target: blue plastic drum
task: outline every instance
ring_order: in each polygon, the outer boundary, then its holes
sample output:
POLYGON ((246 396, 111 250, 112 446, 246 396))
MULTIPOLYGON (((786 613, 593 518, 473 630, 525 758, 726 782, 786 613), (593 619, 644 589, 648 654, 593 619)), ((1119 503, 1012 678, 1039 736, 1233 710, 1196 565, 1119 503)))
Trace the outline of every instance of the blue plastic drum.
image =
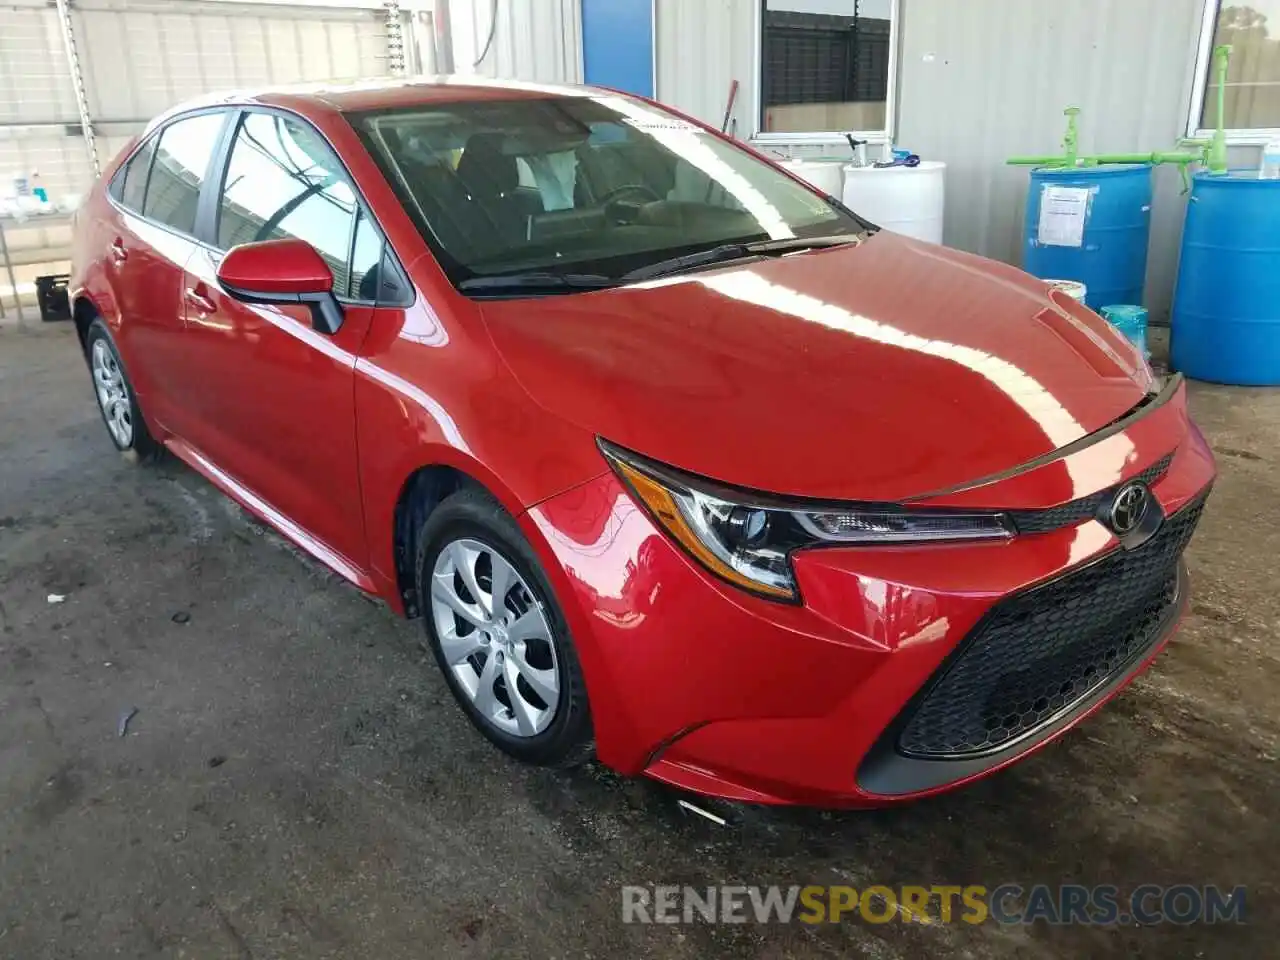
POLYGON ((1143 304, 1152 194, 1151 168, 1147 165, 1114 165, 1065 169, 1037 169, 1032 171, 1024 227, 1024 269, 1039 278, 1076 280, 1086 285, 1086 304, 1095 310, 1106 304, 1143 304))
POLYGON ((1252 385, 1280 385, 1280 180, 1259 180, 1256 169, 1215 176, 1203 172, 1195 176, 1184 228, 1180 265, 1172 315, 1171 361, 1173 368, 1195 378, 1227 384, 1252 385))

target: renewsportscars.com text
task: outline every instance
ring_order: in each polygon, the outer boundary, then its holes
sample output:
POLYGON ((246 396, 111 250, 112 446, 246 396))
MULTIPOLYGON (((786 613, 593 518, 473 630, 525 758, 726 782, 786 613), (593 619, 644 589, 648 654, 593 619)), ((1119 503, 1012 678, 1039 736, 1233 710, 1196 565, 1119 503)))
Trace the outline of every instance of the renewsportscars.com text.
POLYGON ((1124 893, 1115 885, 1084 886, 1007 883, 992 887, 976 885, 833 886, 730 885, 706 887, 668 885, 626 886, 622 888, 622 920, 626 923, 799 923, 815 924, 849 922, 968 923, 1090 925, 1244 923, 1247 890, 1241 885, 1230 889, 1209 885, 1139 885, 1124 893))

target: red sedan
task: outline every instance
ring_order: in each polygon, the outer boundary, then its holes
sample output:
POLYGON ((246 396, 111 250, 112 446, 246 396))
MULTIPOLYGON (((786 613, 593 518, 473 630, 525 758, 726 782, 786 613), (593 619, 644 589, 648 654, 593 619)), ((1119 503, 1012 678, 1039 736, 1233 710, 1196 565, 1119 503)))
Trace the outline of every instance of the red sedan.
POLYGON ((187 104, 159 118, 109 169, 79 215, 71 290, 76 321, 111 440, 142 460, 167 449, 340 575, 422 624, 459 705, 492 743, 521 760, 560 765, 594 755, 612 767, 711 795, 758 802, 861 805, 899 801, 953 787, 1004 766, 1059 736, 1151 663, 1187 602, 1183 555, 1215 473, 1211 452, 1189 416, 1181 378, 1155 380, 1141 355, 1083 306, 1009 266, 884 232, 737 142, 649 101, 598 89, 413 82, 265 93, 187 104))

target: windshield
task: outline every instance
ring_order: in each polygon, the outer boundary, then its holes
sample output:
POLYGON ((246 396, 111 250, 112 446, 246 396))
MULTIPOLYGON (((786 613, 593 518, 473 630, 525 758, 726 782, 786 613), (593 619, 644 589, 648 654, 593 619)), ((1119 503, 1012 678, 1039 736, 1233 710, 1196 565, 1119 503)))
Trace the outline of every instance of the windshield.
POLYGON ((727 244, 848 235, 867 226, 750 153, 654 106, 620 95, 601 94, 527 99, 470 101, 425 105, 357 115, 351 118, 454 283, 512 275, 590 275, 613 279, 658 262, 727 244))

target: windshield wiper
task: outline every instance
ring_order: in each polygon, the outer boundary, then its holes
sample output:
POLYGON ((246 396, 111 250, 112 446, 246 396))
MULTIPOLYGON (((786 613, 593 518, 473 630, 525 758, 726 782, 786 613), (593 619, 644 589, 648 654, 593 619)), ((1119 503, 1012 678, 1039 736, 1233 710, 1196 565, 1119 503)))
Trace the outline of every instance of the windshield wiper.
POLYGON ((461 292, 532 292, 540 290, 592 290, 616 286, 618 281, 602 275, 570 273, 560 274, 547 271, 531 271, 522 273, 477 276, 461 281, 457 286, 461 292))
POLYGON ((777 255, 809 249, 830 247, 860 242, 865 237, 862 233, 809 238, 793 238, 724 244, 705 250, 645 265, 616 277, 579 273, 557 273, 543 270, 506 274, 480 275, 461 281, 458 285, 459 291, 487 293, 529 293, 541 291, 595 290, 677 273, 703 266, 751 257, 777 255))
POLYGON ((751 255, 747 245, 740 243, 729 243, 694 253, 658 261, 626 272, 619 279, 625 282, 639 281, 672 274, 706 265, 743 258, 751 255))
POLYGON ((618 280, 625 282, 634 282, 674 274, 704 266, 755 256, 779 255, 809 249, 830 247, 861 242, 865 234, 848 234, 810 238, 791 238, 740 243, 723 244, 706 250, 645 265, 623 274, 618 280))

